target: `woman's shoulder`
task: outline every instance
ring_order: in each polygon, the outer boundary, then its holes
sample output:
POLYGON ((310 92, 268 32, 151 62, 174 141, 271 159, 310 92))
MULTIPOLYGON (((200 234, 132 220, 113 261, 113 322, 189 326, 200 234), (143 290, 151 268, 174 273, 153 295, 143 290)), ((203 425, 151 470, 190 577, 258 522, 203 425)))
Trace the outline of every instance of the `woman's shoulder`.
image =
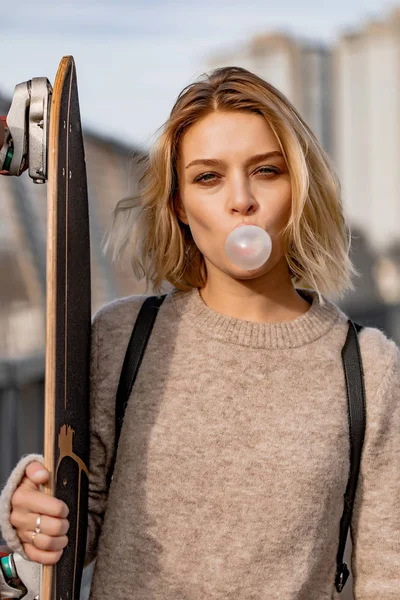
POLYGON ((399 355, 399 348, 396 342, 380 329, 375 327, 363 327, 359 335, 360 345, 362 355, 371 360, 377 360, 381 359, 386 363, 392 362, 399 355))
POLYGON ((360 347, 366 386, 377 391, 383 388, 400 381, 400 349, 396 342, 378 328, 370 327, 364 327, 359 335, 360 347))
MULTIPOLYGON (((116 299, 102 306, 94 315, 92 319, 92 339, 95 345, 101 344, 103 346, 109 348, 122 346, 126 346, 141 308, 147 298, 154 296, 154 294, 148 294, 146 295, 130 295, 116 299)), ((169 303, 166 301, 161 309, 169 303)), ((161 321, 161 313, 158 320, 161 321)))
POLYGON ((102 370, 103 374, 115 368, 120 369, 121 364, 136 320, 139 313, 140 309, 144 302, 150 295, 132 295, 116 299, 102 306, 95 314, 92 320, 92 338, 91 351, 94 364, 102 363, 102 370), (105 364, 110 365, 105 368, 105 364))
POLYGON ((131 295, 115 299, 98 309, 92 319, 92 326, 111 327, 131 322, 135 319, 148 295, 131 295))

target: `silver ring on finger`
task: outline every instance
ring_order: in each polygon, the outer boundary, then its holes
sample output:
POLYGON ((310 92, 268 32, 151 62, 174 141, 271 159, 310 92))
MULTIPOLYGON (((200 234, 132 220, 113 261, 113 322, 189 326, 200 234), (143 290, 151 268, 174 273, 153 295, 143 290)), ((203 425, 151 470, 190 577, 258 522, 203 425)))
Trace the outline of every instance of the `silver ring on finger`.
POLYGON ((41 531, 40 527, 41 523, 41 515, 39 514, 36 520, 36 524, 35 533, 40 533, 41 531))

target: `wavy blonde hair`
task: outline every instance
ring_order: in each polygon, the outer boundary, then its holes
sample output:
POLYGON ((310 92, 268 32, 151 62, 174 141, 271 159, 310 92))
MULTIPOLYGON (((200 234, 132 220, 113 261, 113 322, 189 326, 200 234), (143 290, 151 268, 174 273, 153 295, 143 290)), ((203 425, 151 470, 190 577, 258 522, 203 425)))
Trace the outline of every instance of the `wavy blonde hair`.
POLYGON ((178 219, 177 212, 178 181, 177 168, 179 141, 183 133, 193 124, 213 111, 243 111, 262 115, 274 132, 287 162, 292 188, 292 207, 288 222, 281 234, 292 279, 294 285, 315 290, 322 301, 322 294, 341 296, 348 288, 352 289, 351 276, 357 274, 349 256, 350 240, 343 215, 339 183, 328 157, 309 128, 289 101, 274 87, 246 69, 235 67, 226 67, 214 70, 188 86, 181 92, 146 161, 144 173, 140 181, 138 195, 119 201, 115 209, 113 223, 106 245, 114 245, 113 259, 118 260, 128 252, 135 276, 139 279, 146 278, 147 283, 159 292, 165 279, 180 290, 203 287, 207 276, 204 258, 194 241, 189 228, 178 219))

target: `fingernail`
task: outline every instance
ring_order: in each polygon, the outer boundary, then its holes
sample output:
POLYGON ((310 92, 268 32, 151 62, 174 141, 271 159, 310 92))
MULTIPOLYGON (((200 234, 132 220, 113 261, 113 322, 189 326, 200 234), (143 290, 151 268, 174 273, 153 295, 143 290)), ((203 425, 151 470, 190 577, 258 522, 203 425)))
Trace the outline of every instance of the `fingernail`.
POLYGON ((43 469, 42 469, 35 472, 34 477, 39 479, 39 478, 41 479, 46 476, 47 478, 47 471, 43 469))

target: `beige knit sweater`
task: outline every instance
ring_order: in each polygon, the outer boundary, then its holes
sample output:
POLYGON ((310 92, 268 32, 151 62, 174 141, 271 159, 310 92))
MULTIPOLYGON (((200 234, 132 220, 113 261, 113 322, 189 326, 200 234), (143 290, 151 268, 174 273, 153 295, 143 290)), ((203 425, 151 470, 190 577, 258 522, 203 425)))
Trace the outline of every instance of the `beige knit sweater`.
MULTIPOLYGON (((123 358, 133 325, 144 298, 130 297, 108 304, 94 317, 93 334, 90 501, 88 559, 97 556, 91 600, 331 600, 339 597, 334 586, 339 527, 349 469, 349 440, 347 407, 341 353, 347 331, 347 317, 332 303, 321 306, 315 293, 307 293, 312 304, 308 312, 293 321, 279 324, 249 322, 221 315, 204 304, 197 290, 189 293, 172 292, 161 307, 125 417, 113 482, 108 494, 105 477, 112 461, 114 425, 114 401, 123 358)), ((400 355, 398 347, 378 330, 367 328, 360 335, 367 399, 367 428, 352 528, 354 591, 355 600, 399 600, 400 596, 400 355)), ((1 517, 8 544, 21 552, 21 548, 9 522, 9 498, 22 473, 16 470, 3 494, 1 517)))

